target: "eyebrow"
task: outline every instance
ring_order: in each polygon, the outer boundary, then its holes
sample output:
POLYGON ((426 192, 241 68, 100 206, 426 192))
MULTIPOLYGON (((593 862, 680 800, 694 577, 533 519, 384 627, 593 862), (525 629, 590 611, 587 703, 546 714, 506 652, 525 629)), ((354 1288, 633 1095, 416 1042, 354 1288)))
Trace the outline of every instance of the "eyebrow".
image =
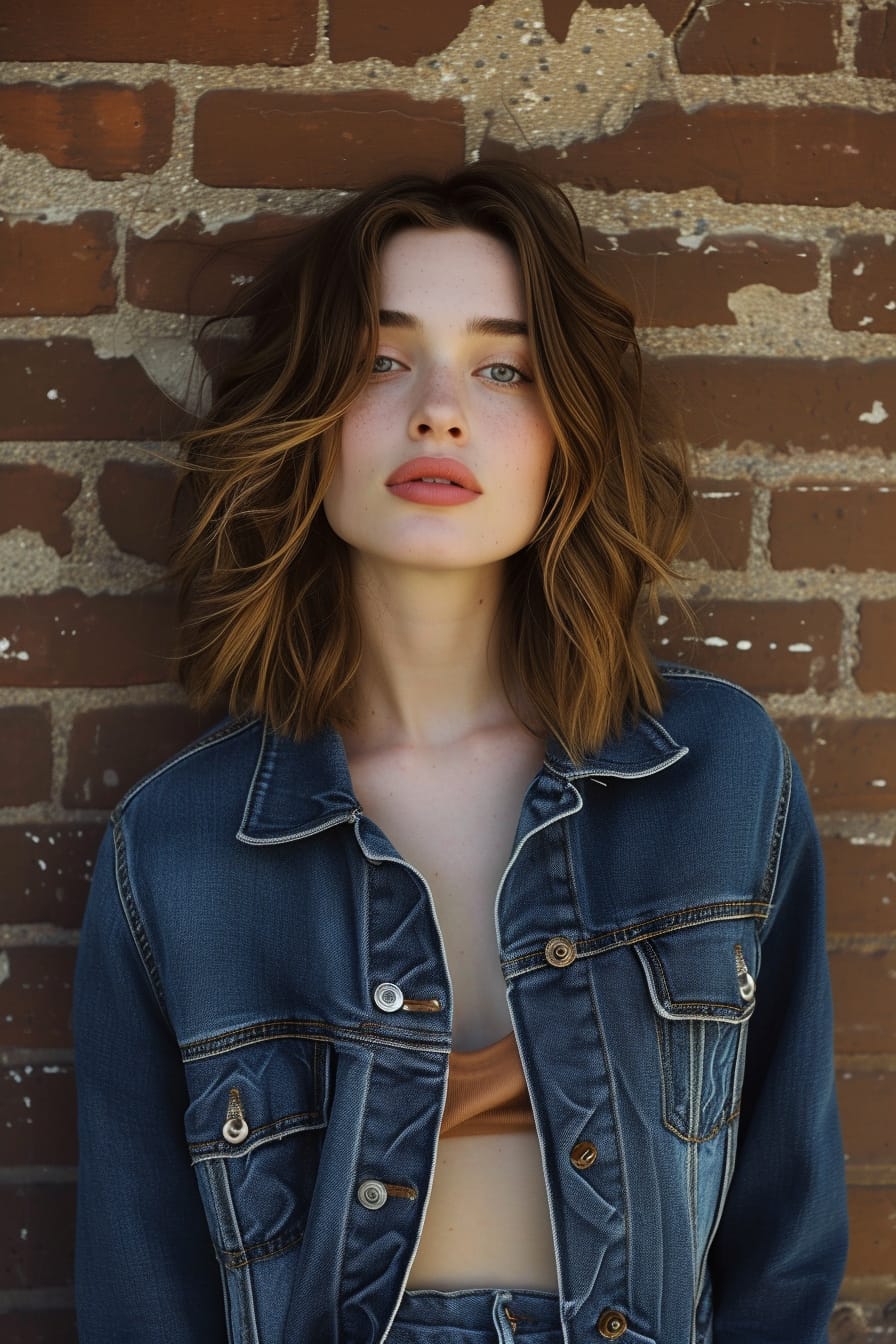
MULTIPOLYGON (((467 322, 467 333, 474 335, 513 336, 528 336, 529 332, 527 323, 519 320, 493 317, 474 317, 467 322)), ((384 309, 379 311, 378 317, 380 326, 407 329, 419 329, 421 322, 411 314, 397 310, 384 309)))

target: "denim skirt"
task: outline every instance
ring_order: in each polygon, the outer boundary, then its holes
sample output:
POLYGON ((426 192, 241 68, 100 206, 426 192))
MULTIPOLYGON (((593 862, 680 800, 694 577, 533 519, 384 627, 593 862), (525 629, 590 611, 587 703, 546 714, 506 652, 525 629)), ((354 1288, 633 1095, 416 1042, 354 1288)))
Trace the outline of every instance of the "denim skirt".
POLYGON ((476 1290, 447 1291, 412 1290, 405 1293, 388 1335, 388 1344, 513 1344, 563 1344, 558 1295, 546 1292, 526 1292, 511 1290, 476 1290))

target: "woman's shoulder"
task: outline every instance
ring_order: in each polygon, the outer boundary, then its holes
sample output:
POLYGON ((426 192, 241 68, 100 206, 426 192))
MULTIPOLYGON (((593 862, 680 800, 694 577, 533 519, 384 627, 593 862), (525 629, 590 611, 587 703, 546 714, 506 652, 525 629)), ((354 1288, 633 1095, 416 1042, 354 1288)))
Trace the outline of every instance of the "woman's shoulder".
POLYGON ((115 809, 116 814, 123 815, 142 810, 145 805, 156 810, 159 806, 188 807, 193 810, 208 797, 218 797, 230 788, 241 787, 243 798, 254 771, 263 734, 263 726, 257 718, 244 716, 240 718, 228 717, 215 724, 134 784, 123 797, 115 809))
POLYGON ((664 731, 691 751, 708 750, 721 751, 728 757, 742 755, 755 765, 762 760, 787 770, 787 750, 775 721, 758 698, 739 684, 687 664, 661 661, 656 664, 661 678, 663 707, 656 719, 664 731))

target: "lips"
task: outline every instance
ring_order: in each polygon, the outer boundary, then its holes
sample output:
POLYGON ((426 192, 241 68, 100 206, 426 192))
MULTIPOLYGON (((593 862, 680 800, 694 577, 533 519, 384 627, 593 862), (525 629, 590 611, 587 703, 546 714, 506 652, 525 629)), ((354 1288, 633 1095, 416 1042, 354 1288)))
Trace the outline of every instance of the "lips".
POLYGON ((386 483, 387 487, 425 480, 447 481, 466 490, 481 494, 482 488, 471 471, 461 463, 453 459, 445 457, 418 457, 403 464, 391 474, 386 483))

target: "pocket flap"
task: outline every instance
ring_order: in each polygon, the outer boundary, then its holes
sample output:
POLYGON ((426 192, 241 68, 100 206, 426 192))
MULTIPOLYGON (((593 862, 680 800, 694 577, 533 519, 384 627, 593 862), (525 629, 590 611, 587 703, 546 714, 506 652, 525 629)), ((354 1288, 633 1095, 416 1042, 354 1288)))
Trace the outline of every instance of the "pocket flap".
POLYGON ((749 1018, 754 1011, 758 962, 758 941, 753 922, 730 920, 689 927, 633 944, 644 971, 654 1008, 662 1017, 677 1020, 713 1020, 738 1024, 749 1018))

